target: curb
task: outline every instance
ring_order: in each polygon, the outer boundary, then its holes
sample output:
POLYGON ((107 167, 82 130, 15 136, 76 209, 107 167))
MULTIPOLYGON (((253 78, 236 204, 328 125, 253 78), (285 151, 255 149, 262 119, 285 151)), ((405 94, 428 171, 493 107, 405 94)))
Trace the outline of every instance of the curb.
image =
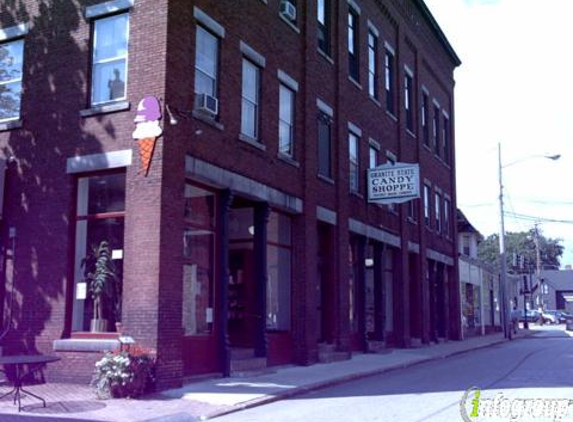
MULTIPOLYGON (((333 379, 294 388, 288 391, 278 393, 272 396, 267 396, 245 402, 234 406, 233 408, 215 412, 207 415, 201 416, 198 420, 208 420, 252 408, 306 394, 323 389, 333 387, 360 379, 366 378, 379 375, 397 370, 409 368, 421 364, 451 357, 474 351, 491 347, 507 342, 506 338, 490 343, 463 350, 455 351, 425 358, 420 358, 401 364, 389 367, 376 369, 352 374, 333 379)), ((517 340, 523 337, 513 339, 517 340)))

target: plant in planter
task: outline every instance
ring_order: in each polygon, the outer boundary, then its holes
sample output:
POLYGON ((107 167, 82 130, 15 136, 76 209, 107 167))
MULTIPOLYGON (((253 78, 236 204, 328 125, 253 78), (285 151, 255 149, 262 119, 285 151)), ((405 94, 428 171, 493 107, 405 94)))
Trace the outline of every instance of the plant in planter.
POLYGON ((109 300, 110 304, 120 298, 115 298, 116 286, 119 281, 115 267, 112 258, 112 252, 108 242, 104 240, 97 246, 92 246, 92 250, 81 263, 84 268, 84 276, 89 288, 93 302, 94 312, 90 327, 91 332, 98 332, 107 331, 107 320, 104 316, 104 301, 109 300))
POLYGON ((134 398, 152 390, 155 379, 155 352, 137 346, 127 351, 106 352, 103 358, 96 362, 94 374, 92 380, 91 385, 95 390, 97 397, 101 399, 130 397, 128 398, 134 398))

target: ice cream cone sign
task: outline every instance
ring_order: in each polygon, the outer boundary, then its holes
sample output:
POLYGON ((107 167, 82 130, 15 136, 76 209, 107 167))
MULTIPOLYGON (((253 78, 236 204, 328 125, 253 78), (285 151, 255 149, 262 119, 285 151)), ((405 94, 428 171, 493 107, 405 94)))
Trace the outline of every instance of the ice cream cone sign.
POLYGON ((138 173, 143 173, 144 176, 147 176, 149 170, 155 147, 156 139, 163 133, 159 123, 162 117, 160 104, 157 98, 153 96, 146 96, 139 102, 134 120, 136 127, 133 133, 134 140, 138 142, 141 162, 141 167, 138 173))

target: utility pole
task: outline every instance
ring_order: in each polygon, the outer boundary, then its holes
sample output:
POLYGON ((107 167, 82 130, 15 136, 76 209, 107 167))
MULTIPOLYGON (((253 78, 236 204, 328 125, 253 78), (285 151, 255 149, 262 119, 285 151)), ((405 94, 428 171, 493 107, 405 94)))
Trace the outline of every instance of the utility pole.
POLYGON ((534 230, 533 237, 534 242, 536 251, 536 281, 541 297, 541 305, 543 309, 543 293, 541 290, 542 286, 540 285, 541 275, 540 277, 541 269, 541 257, 540 250, 539 231, 538 227, 539 223, 537 221, 534 226, 534 230))

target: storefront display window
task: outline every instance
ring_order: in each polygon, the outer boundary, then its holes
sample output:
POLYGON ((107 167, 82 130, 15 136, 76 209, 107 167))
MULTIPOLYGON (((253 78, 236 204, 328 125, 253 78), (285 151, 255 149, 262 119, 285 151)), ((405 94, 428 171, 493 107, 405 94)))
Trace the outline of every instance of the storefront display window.
POLYGON ((267 256, 267 328, 274 330, 290 330, 291 308, 291 260, 292 254, 291 231, 291 220, 288 216, 274 212, 270 212, 267 233, 268 233, 267 256))

